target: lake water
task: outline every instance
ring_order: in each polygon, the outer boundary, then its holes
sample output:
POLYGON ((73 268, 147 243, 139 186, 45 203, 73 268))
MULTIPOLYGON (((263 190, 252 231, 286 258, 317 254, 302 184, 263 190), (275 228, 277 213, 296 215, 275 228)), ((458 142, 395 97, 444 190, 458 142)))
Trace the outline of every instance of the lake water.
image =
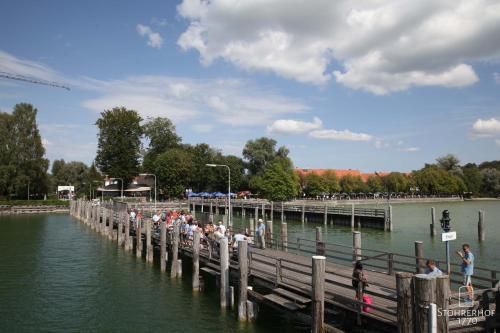
POLYGON ((0 216, 0 332, 157 332, 274 332, 278 330, 293 331, 294 325, 281 315, 271 316, 265 313, 255 324, 240 324, 234 311, 224 312, 220 310, 216 290, 210 290, 198 293, 192 293, 191 280, 187 273, 183 280, 170 279, 168 274, 161 274, 159 267, 152 265, 117 247, 116 243, 108 240, 68 215, 0 216))

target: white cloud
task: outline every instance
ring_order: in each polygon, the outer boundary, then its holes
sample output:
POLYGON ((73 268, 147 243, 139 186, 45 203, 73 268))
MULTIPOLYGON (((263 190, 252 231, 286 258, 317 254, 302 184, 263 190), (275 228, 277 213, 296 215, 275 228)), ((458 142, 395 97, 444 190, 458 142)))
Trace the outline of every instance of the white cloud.
POLYGON ((477 82, 478 78, 471 64, 480 61, 500 60, 500 5, 499 1, 479 0, 424 0, 420 1, 400 0, 354 2, 346 0, 333 1, 329 0, 270 0, 266 1, 244 0, 184 0, 177 8, 179 15, 189 21, 189 27, 178 37, 178 45, 185 50, 193 49, 199 52, 201 62, 208 66, 219 57, 243 69, 269 71, 284 77, 307 83, 322 84, 334 78, 337 82, 354 89, 362 89, 378 95, 407 89, 413 86, 463 87, 477 82))
POLYGON ((199 133, 208 133, 212 131, 213 129, 213 125, 209 124, 197 123, 199 124, 193 124, 191 127, 192 130, 199 133))
POLYGON ((377 149, 383 149, 388 147, 390 145, 382 139, 376 139, 374 143, 374 147, 377 149))
POLYGON ((420 151, 420 148, 418 147, 403 147, 405 148, 400 148, 397 150, 404 152, 415 152, 420 151))
POLYGON ((49 67, 41 63, 33 61, 21 59, 0 50, 0 72, 8 73, 15 75, 20 75, 41 80, 48 81, 62 81, 62 76, 55 71, 49 67))
POLYGON ((158 48, 159 50, 163 44, 163 39, 161 35, 157 32, 155 32, 148 26, 140 24, 136 25, 136 29, 139 35, 148 39, 147 44, 148 45, 154 48, 158 48))
POLYGON ((479 119, 474 123, 472 127, 471 134, 476 137, 492 137, 500 135, 500 120, 494 118, 489 119, 479 119))
POLYGON ((287 134, 296 134, 310 132, 308 131, 319 129, 322 127, 322 121, 318 117, 314 117, 313 122, 308 122, 299 120, 287 119, 282 119, 276 120, 270 125, 267 128, 268 133, 287 134))
POLYGON ((363 133, 355 133, 348 130, 342 130, 340 131, 332 129, 324 129, 320 130, 316 130, 309 132, 309 136, 316 139, 336 140, 343 141, 370 141, 374 138, 371 135, 363 133))

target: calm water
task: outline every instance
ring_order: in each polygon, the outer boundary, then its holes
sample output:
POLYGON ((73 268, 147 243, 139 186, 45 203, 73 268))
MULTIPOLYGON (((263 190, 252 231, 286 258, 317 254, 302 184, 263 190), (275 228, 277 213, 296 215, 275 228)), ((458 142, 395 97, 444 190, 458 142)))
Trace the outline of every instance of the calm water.
POLYGON ((190 275, 185 273, 183 280, 172 280, 165 274, 161 274, 159 268, 139 259, 119 248, 112 242, 96 233, 67 215, 34 215, 30 216, 0 216, 0 332, 141 332, 145 331, 180 332, 274 332, 278 329, 292 331, 294 325, 278 315, 271 318, 265 311, 256 324, 239 324, 234 312, 220 312, 217 295, 214 290, 193 294, 190 285, 190 275))
MULTIPOLYGON (((442 210, 446 209, 450 211, 452 229, 457 232, 457 240, 451 242, 451 248, 454 262, 459 263, 458 257, 453 254, 455 250, 460 250, 463 243, 469 243, 475 255, 477 266, 500 269, 500 201, 470 201, 464 202, 421 204, 393 204, 393 232, 361 228, 363 248, 372 249, 410 255, 414 255, 414 242, 418 240, 424 242, 424 255, 429 258, 444 259, 444 246, 440 237, 441 229, 439 224, 437 228, 438 234, 435 238, 430 237, 431 207, 436 207, 436 223, 439 223, 442 210), (483 243, 478 242, 477 230, 478 210, 485 210, 486 239, 483 243)), ((315 226, 323 226, 323 222, 310 222, 303 224, 299 221, 288 220, 288 239, 295 242, 297 237, 315 240, 315 226)), ((350 227, 329 226, 323 229, 323 239, 328 242, 345 244, 350 246, 352 242, 352 233, 350 227)), ((279 234, 279 221, 275 217, 274 232, 279 234)), ((240 226, 248 222, 236 217, 235 224, 240 226)), ((385 204, 378 207, 386 207, 385 204)))

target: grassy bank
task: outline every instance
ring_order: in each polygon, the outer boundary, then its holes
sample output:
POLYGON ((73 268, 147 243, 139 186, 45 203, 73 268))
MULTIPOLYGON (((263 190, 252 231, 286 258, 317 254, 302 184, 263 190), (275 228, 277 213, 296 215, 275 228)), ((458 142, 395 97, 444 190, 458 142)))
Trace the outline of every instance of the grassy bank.
POLYGON ((0 206, 69 206, 69 201, 65 200, 50 199, 48 200, 0 200, 0 206))

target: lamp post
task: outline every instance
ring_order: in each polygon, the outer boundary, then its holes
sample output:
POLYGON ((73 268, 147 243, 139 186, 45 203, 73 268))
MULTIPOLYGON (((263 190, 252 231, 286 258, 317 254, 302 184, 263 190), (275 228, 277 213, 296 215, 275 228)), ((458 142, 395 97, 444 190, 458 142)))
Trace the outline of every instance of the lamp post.
POLYGON ((111 180, 115 180, 116 179, 121 180, 121 199, 123 199, 123 180, 122 178, 114 177, 115 178, 111 178, 111 180))
POLYGON ((155 174, 148 173, 139 174, 142 176, 153 176, 154 178, 154 184, 155 192, 154 190, 155 197, 154 208, 156 212, 157 198, 157 179, 155 174))
POLYGON ((216 164, 206 164, 207 167, 223 167, 227 168, 228 172, 228 211, 229 209, 228 216, 228 225, 231 226, 232 226, 231 210, 231 175, 230 168, 228 165, 216 164))

